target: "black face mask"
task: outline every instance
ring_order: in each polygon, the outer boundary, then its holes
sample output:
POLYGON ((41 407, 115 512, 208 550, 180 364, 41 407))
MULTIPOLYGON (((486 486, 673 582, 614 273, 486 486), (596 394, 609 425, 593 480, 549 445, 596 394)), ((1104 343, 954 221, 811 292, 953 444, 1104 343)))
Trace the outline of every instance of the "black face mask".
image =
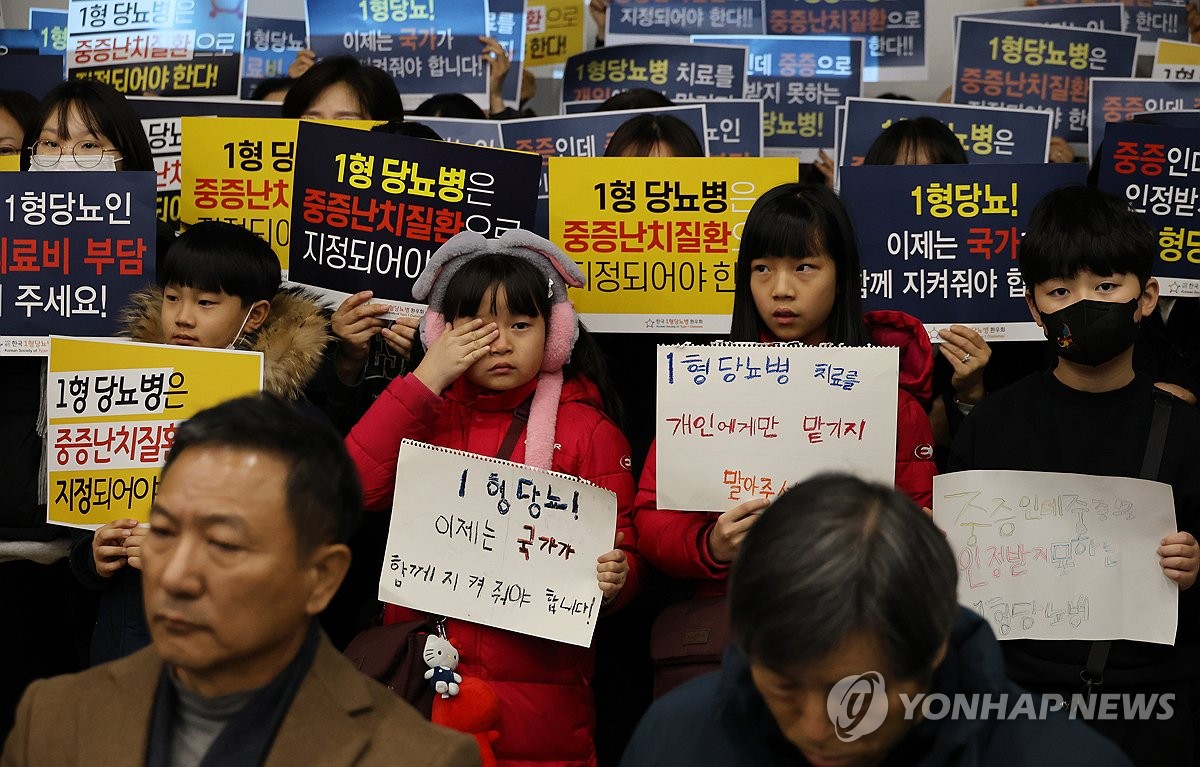
POLYGON ((1129 348, 1135 341, 1139 331, 1139 322, 1133 318, 1140 302, 1137 298, 1125 303, 1118 303, 1083 299, 1054 312, 1042 313, 1041 317, 1046 338, 1054 345, 1059 356, 1070 361, 1089 366, 1098 366, 1111 360, 1129 348))

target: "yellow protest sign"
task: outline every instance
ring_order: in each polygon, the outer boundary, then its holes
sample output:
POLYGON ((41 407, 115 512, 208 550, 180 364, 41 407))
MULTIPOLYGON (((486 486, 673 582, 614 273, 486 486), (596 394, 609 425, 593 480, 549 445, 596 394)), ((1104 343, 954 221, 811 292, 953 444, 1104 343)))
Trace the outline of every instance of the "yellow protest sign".
POLYGON ((19 154, 6 155, 0 156, 0 172, 11 172, 20 170, 21 159, 21 155, 19 154))
POLYGON ((527 0, 526 10, 525 67, 531 67, 564 64, 569 57, 584 51, 584 9, 587 5, 579 0, 527 0))
POLYGON ((46 441, 48 480, 47 517, 50 523, 94 529, 116 519, 131 518, 146 521, 158 483, 159 470, 172 443, 176 426, 201 410, 236 397, 262 390, 263 361, 261 353, 136 343, 113 339, 85 339, 51 336, 46 395, 48 422, 46 441))
MULTIPOLYGON (((237 224, 259 235, 271 245, 286 275, 290 240, 293 169, 298 120, 274 118, 183 117, 182 122, 182 178, 180 219, 186 226, 205 220, 219 220, 237 224)), ((373 121, 337 121, 329 124, 366 129, 378 123, 373 121)))
POLYGON ((1170 40, 1158 39, 1152 76, 1156 78, 1194 81, 1200 72, 1200 45, 1170 40))
POLYGON ((549 158, 550 238, 580 264, 588 283, 585 289, 572 289, 571 298, 590 329, 606 332, 665 332, 725 333, 729 330, 738 246, 745 217, 758 197, 777 185, 798 180, 798 164, 790 158, 549 158))

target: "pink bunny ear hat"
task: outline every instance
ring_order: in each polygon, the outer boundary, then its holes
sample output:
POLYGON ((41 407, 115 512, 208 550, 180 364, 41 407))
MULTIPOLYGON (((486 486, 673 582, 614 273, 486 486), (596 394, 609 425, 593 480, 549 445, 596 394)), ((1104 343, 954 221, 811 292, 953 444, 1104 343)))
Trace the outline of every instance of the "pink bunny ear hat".
POLYGON ((420 325, 421 341, 427 348, 446 330, 447 322, 444 311, 446 289, 453 275, 465 264, 478 257, 494 253, 500 253, 523 259, 533 265, 546 276, 552 304, 551 314, 548 318, 544 356, 526 430, 525 464, 544 469, 551 469, 558 406, 563 382, 562 368, 569 361, 579 330, 576 314, 567 296, 567 286, 582 287, 586 279, 577 264, 551 242, 528 231, 518 229, 506 231, 500 238, 490 240, 475 232, 464 231, 451 238, 434 253, 413 288, 413 296, 417 301, 427 300, 428 307, 420 325))

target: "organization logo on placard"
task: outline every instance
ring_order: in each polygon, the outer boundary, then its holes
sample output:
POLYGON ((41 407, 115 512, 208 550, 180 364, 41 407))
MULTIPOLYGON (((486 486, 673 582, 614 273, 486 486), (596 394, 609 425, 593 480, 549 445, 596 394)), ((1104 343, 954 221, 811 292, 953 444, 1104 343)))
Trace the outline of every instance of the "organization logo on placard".
POLYGON ((888 702, 883 677, 878 671, 869 671, 864 673, 845 677, 833 686, 827 698, 827 712, 839 741, 852 742, 873 732, 881 726, 887 716, 888 702))

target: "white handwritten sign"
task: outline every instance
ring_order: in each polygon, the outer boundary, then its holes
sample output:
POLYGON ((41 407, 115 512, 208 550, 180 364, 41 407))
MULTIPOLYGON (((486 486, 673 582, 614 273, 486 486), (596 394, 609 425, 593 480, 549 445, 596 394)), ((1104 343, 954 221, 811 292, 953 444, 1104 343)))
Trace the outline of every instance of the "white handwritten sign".
POLYGON ((966 471, 934 478, 934 518, 952 545, 959 566, 958 600, 983 615, 1000 639, 1126 639, 1173 645, 1177 626, 1178 587, 1163 574, 1156 551, 1162 538, 1178 530, 1170 485, 1140 479, 1019 471, 966 471))
POLYGON ((617 516, 615 494, 581 479, 505 461, 406 440, 401 445, 390 530, 379 584, 379 598, 385 602, 586 647, 590 645, 602 598, 596 575, 596 559, 613 548, 617 516))
POLYGON ((771 499, 788 486, 820 472, 838 470, 890 484, 894 481, 898 384, 898 349, 889 347, 870 348, 824 347, 754 344, 721 344, 708 346, 659 346, 656 441, 658 502, 659 508, 722 511, 757 497, 771 499))

